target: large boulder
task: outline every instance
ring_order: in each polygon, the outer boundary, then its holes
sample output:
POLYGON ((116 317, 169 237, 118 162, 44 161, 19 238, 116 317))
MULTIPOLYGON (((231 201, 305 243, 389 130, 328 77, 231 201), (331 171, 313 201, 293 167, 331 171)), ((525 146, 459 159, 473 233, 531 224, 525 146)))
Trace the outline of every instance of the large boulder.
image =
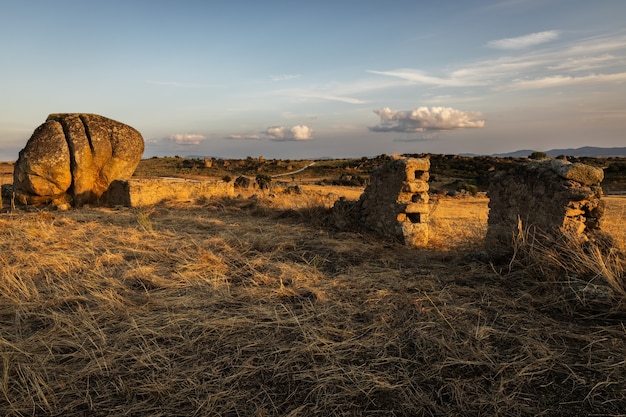
POLYGON ((45 123, 36 129, 19 156, 14 168, 14 190, 17 200, 23 204, 62 203, 70 203, 75 206, 96 202, 114 180, 125 180, 131 177, 141 159, 144 148, 144 142, 140 133, 132 127, 108 118, 93 114, 50 114, 45 123))

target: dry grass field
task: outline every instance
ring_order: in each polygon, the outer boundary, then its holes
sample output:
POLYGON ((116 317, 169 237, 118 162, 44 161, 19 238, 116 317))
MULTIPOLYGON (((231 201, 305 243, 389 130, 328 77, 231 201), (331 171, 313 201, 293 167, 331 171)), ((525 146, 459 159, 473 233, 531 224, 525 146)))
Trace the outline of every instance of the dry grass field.
POLYGON ((0 162, 0 185, 7 184, 12 184, 13 180, 13 163, 7 162, 0 162))
MULTIPOLYGON (((626 312, 623 263, 616 253, 599 254, 588 246, 560 242, 551 247, 537 246, 522 236, 514 256, 499 262, 483 258, 488 202, 483 198, 442 199, 434 203, 430 218, 432 249, 411 249, 360 230, 336 230, 328 208, 339 194, 357 198, 361 190, 309 187, 301 194, 222 199, 166 204, 144 209, 87 208, 67 211, 14 211, 0 214, 0 414, 8 416, 290 416, 620 416, 626 411, 626 312)), ((626 246, 626 199, 608 198, 607 227, 623 250, 626 246)))

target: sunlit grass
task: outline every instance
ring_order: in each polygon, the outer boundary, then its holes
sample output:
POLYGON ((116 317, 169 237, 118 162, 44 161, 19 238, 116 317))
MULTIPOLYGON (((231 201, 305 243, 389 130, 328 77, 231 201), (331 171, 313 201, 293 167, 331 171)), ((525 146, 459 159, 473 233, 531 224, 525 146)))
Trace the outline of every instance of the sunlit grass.
MULTIPOLYGON (((525 256, 500 264, 465 261, 466 252, 482 248, 487 216, 486 198, 443 199, 433 206, 430 218, 431 249, 412 249, 363 230, 338 230, 324 220, 338 197, 358 198, 360 190, 302 187, 301 195, 279 191, 134 209, 91 208, 61 212, 16 211, 0 214, 0 411, 9 416, 40 415, 257 415, 406 415, 619 415, 626 407, 625 377, 626 337, 618 288, 609 296, 594 286, 610 275, 619 283, 621 271, 608 259, 582 246, 549 247, 539 256, 539 246, 527 245, 525 256)), ((624 248, 624 199, 607 199, 607 229, 624 248)))
POLYGON ((489 200, 484 197, 463 197, 459 198, 436 198, 431 203, 431 211, 429 217, 429 247, 445 250, 455 249, 480 249, 487 231, 488 207, 489 200))

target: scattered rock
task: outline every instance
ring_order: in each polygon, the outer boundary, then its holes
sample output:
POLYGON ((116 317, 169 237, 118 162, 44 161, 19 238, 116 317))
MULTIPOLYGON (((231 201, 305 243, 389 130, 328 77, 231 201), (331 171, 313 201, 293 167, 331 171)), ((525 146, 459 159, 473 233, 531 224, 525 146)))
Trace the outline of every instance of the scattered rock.
POLYGON ((234 184, 235 189, 243 189, 252 190, 257 188, 258 186, 255 180, 252 178, 247 177, 243 176, 239 176, 239 177, 235 179, 234 184))

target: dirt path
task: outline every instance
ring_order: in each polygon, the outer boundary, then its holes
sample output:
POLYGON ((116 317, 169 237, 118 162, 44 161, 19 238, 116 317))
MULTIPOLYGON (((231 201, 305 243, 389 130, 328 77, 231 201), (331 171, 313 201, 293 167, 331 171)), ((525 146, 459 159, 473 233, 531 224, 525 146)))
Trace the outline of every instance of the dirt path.
POLYGON ((315 165, 316 161, 312 162, 306 166, 297 170, 285 173, 279 174, 271 175, 272 178, 274 178, 291 175, 299 173, 314 165, 315 165))

